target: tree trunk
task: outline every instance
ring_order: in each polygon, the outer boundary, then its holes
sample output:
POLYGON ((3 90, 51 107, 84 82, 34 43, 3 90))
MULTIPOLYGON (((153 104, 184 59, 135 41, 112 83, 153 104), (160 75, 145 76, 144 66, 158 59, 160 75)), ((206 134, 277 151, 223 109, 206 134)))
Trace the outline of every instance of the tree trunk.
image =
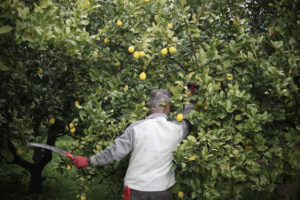
POLYGON ((43 180, 42 173, 42 169, 35 168, 30 171, 31 175, 31 178, 29 187, 29 191, 32 192, 38 193, 42 192, 43 186, 43 180))
MULTIPOLYGON (((34 148, 34 153, 32 158, 33 162, 33 163, 29 162, 25 160, 16 153, 16 149, 14 145, 10 140, 8 143, 8 147, 12 154, 14 158, 12 162, 9 162, 9 164, 15 164, 19 165, 30 172, 31 174, 31 178, 30 182, 29 189, 31 192, 35 192, 37 193, 42 192, 43 186, 43 181, 42 172, 44 168, 52 159, 52 151, 39 148, 34 148)), ((46 144, 53 146, 54 145, 57 138, 57 134, 60 130, 64 130, 64 124, 62 123, 57 122, 56 124, 51 126, 48 131, 46 144)), ((40 135, 39 129, 38 128, 40 124, 40 120, 38 122, 34 124, 34 136, 37 137, 40 135)))

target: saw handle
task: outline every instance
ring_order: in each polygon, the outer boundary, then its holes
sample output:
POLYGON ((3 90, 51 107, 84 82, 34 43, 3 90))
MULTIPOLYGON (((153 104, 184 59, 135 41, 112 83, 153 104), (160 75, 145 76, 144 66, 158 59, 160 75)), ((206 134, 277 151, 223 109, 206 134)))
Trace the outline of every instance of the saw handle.
POLYGON ((73 160, 75 159, 75 155, 72 154, 68 152, 65 153, 66 157, 67 157, 73 160))

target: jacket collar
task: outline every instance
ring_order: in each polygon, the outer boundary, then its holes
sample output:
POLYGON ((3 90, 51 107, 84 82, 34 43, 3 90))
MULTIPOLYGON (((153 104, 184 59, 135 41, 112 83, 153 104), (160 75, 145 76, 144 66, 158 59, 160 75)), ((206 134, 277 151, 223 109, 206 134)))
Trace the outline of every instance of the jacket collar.
POLYGON ((150 115, 146 118, 149 119, 151 119, 159 117, 163 117, 163 118, 167 119, 167 115, 163 113, 155 113, 150 115))

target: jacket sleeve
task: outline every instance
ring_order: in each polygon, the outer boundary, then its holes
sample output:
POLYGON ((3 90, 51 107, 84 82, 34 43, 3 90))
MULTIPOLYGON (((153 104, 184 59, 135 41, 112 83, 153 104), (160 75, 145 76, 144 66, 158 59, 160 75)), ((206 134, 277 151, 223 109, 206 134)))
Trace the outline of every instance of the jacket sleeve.
MULTIPOLYGON (((188 120, 184 119, 186 120, 180 121, 182 122, 174 121, 172 122, 175 123, 179 125, 181 125, 183 133, 183 138, 181 139, 184 139, 188 134, 190 124, 188 120)), ((183 115, 185 116, 190 113, 190 112, 194 110, 194 105, 190 103, 191 104, 186 104, 184 107, 183 115)))
POLYGON ((106 148, 101 152, 93 156, 89 157, 88 162, 89 162, 89 166, 93 166, 104 165, 112 163, 115 161, 119 161, 120 160, 130 153, 133 147, 134 139, 134 131, 133 126, 129 126, 122 135, 116 138, 114 142, 110 146, 106 148))

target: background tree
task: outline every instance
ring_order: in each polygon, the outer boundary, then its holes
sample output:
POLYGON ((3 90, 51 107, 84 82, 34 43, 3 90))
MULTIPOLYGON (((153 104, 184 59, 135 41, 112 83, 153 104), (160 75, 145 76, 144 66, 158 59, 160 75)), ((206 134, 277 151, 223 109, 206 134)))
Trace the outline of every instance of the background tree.
MULTIPOLYGON (((189 135, 174 153, 174 168, 177 172, 177 184, 174 188, 174 193, 180 192, 179 198, 194 199, 234 199, 273 198, 276 186, 299 183, 299 153, 294 146, 299 139, 299 17, 297 1, 244 1, 240 0, 216 1, 196 0, 130 1, 124 0, 106 1, 98 0, 58 1, 42 0, 34 4, 15 1, 6 1, 0 5, 4 14, 1 20, 1 46, 7 46, 1 50, 1 78, 6 81, 1 87, 1 124, 4 134, 3 147, 12 144, 10 149, 14 152, 13 144, 24 144, 29 140, 47 142, 42 139, 47 137, 48 144, 54 144, 56 137, 66 133, 65 124, 69 130, 71 121, 76 128, 72 152, 88 156, 101 151, 123 132, 130 122, 141 119, 147 115, 147 96, 152 88, 166 88, 173 94, 171 119, 183 111, 183 105, 189 101, 195 101, 195 110, 187 117, 193 126, 189 135), (190 97, 186 85, 189 81, 197 83, 194 96, 190 97), (45 119, 56 118, 55 124, 49 125, 45 119), (76 100, 80 101, 80 105, 74 106, 76 100)), ((127 160, 107 166, 77 171, 82 184, 79 189, 84 197, 89 188, 88 184, 95 176, 111 184, 111 190, 106 194, 108 199, 116 199, 121 195, 122 181, 127 165, 127 160)), ((35 152, 33 160, 49 158, 40 165, 40 172, 47 161, 51 161, 50 152, 35 152)), ((15 152, 13 162, 20 164, 15 152)), ((61 159, 61 167, 67 160, 61 159)))

